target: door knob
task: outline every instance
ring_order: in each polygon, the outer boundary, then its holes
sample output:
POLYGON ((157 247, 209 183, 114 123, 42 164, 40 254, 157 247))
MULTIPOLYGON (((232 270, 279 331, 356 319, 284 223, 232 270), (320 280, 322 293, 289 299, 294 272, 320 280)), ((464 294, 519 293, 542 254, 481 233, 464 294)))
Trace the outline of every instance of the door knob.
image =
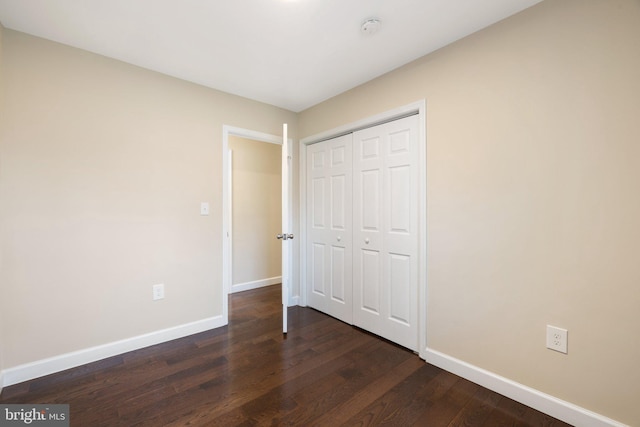
POLYGON ((365 238, 365 241, 364 239, 365 244, 369 244, 370 240, 369 238, 365 238))
POLYGON ((277 234, 276 237, 278 239, 287 240, 295 238, 293 234, 288 234, 285 233, 281 234, 277 234))

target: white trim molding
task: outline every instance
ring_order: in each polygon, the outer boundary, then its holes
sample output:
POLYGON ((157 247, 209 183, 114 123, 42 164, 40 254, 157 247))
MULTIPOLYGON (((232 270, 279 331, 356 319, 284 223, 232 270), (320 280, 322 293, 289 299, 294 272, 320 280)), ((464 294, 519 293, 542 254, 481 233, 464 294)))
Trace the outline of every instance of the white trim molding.
POLYGON ((450 356, 432 349, 427 348, 425 352, 426 356, 426 362, 441 368, 537 410, 575 426, 592 427, 629 427, 624 424, 537 390, 450 356))
POLYGON ((130 338, 69 353, 13 367, 0 372, 0 389, 26 381, 114 356, 135 350, 224 326, 222 316, 216 316, 130 338))
POLYGON ((254 281, 241 283, 237 284, 232 284, 231 288, 230 293, 240 292, 255 289, 268 286, 280 284, 282 283, 282 279, 281 275, 276 277, 268 278, 254 281))

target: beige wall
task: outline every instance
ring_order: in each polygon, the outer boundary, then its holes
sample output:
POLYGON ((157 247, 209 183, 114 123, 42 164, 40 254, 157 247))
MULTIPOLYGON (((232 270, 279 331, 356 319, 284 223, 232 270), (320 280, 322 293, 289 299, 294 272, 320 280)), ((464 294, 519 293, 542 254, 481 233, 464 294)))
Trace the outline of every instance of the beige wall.
POLYGON ((281 232, 281 145, 255 141, 230 135, 229 146, 233 153, 232 170, 232 204, 233 244, 232 257, 233 261, 232 278, 232 286, 281 276, 281 242, 275 239, 275 235, 281 232))
MULTIPOLYGON (((3 358, 4 350, 4 320, 2 314, 6 309, 5 307, 6 301, 2 296, 4 295, 4 281, 0 279, 0 393, 3 385, 2 376, 2 372, 4 368, 3 358)), ((3 72, 3 49, 2 51, 4 28, 0 23, 0 83, 4 80, 2 80, 3 72)), ((0 136, 4 125, 3 116, 3 85, 0 84, 0 136)), ((3 269, 3 251, 0 245, 0 273, 3 269)), ((1 217, 4 203, 0 200, 0 219, 1 217)), ((1 156, 1 150, 0 153, 0 166, 2 161, 1 156)))
POLYGON ((637 124, 640 117, 640 2, 632 0, 547 1, 459 42, 299 114, 300 137, 305 137, 424 98, 427 102, 427 215, 428 347, 630 425, 640 425, 640 368, 640 265, 638 259, 640 236, 640 129, 637 124), (545 349, 545 327, 548 323, 569 329, 569 355, 545 349))
POLYGON ((3 124, 0 144, 0 242, 2 254, 2 309, 0 320, 6 324, 2 341, 4 369, 34 361, 223 314, 221 276, 222 225, 221 196, 222 129, 224 124, 276 135, 281 134, 282 122, 288 122, 295 138, 296 116, 291 112, 198 86, 106 58, 5 29, 3 44, 3 124), (152 284, 165 283, 166 299, 152 302, 152 284), (211 215, 200 217, 199 210, 202 201, 211 203, 211 215))

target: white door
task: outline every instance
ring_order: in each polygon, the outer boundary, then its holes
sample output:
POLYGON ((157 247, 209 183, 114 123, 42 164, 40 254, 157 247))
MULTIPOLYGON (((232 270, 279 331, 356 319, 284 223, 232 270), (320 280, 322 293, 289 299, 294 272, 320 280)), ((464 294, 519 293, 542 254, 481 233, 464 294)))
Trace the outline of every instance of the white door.
POLYGON ((283 333, 287 333, 288 325, 288 307, 290 283, 292 275, 292 244, 291 240, 293 239, 290 208, 291 184, 290 180, 291 174, 291 165, 292 161, 287 131, 287 124, 283 124, 282 156, 282 233, 278 234, 277 238, 282 240, 282 303, 283 333))
POLYGON ((418 350, 418 215, 419 211, 418 176, 418 116, 412 116, 356 132, 353 137, 353 265, 353 295, 354 299, 353 324, 413 350, 418 350))
POLYGON ((344 136, 314 144, 307 148, 307 225, 307 261, 308 305, 352 325, 353 302, 352 298, 352 134, 344 136))

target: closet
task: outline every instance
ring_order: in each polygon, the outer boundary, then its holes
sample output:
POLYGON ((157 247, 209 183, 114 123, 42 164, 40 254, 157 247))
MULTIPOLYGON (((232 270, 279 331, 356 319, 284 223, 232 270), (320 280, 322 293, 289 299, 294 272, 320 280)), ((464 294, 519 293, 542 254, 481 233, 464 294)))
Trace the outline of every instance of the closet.
POLYGON ((308 146, 306 162, 307 210, 306 228, 307 304, 347 323, 355 325, 415 351, 418 347, 418 239, 419 189, 418 116, 414 115, 368 128, 308 146))

